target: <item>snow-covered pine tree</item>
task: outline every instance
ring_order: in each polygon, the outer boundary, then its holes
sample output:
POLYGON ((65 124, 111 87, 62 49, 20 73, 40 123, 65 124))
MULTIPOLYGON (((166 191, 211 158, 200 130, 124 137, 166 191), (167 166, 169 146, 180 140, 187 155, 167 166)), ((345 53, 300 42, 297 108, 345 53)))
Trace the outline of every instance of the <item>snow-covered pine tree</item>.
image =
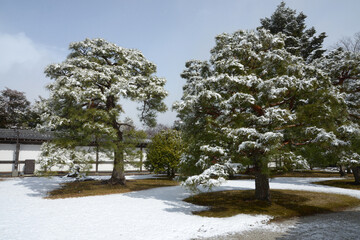
POLYGON ((341 92, 344 97, 351 124, 343 129, 343 138, 348 140, 349 144, 338 157, 340 156, 340 164, 346 165, 352 168, 355 178, 356 183, 360 184, 360 129, 359 130, 360 122, 360 53, 355 51, 346 51, 340 48, 330 52, 325 56, 314 61, 315 66, 320 69, 329 74, 333 85, 341 92))
POLYGON ((124 165, 124 156, 128 142, 132 140, 131 125, 120 116, 124 113, 121 100, 126 99, 141 103, 140 112, 140 120, 150 126, 156 124, 156 113, 165 111, 166 107, 162 100, 168 95, 164 88, 166 80, 153 75, 156 71, 156 65, 148 61, 139 50, 123 48, 102 39, 85 39, 84 41, 71 43, 69 48, 71 52, 64 62, 50 65, 46 68, 45 74, 55 81, 47 86, 50 91, 50 98, 41 102, 39 107, 42 111, 43 127, 53 130, 58 138, 62 139, 63 144, 73 148, 77 145, 86 145, 95 141, 100 147, 113 152, 114 166, 110 184, 125 184, 124 165))
POLYGON ((306 28, 305 20, 307 16, 301 12, 296 16, 296 10, 286 7, 285 2, 281 2, 277 7, 277 8, 270 18, 265 18, 260 20, 261 24, 260 28, 264 28, 270 30, 271 34, 275 34, 280 32, 286 34, 285 42, 285 46, 288 51, 295 55, 300 56, 308 63, 312 61, 317 58, 321 57, 325 50, 321 49, 322 48, 322 44, 326 36, 325 32, 321 33, 317 36, 315 35, 316 31, 314 27, 307 29, 306 28))
POLYGON ((272 35, 268 30, 261 29, 257 31, 238 31, 232 34, 222 34, 216 37, 216 45, 211 52, 211 58, 209 62, 195 61, 187 62, 182 77, 186 80, 181 101, 174 104, 174 108, 178 111, 188 148, 181 162, 182 170, 189 175, 198 174, 188 178, 184 184, 194 187, 201 184, 210 187, 219 184, 230 171, 230 164, 238 162, 254 166, 255 174, 255 195, 257 199, 270 200, 268 173, 268 162, 278 158, 284 158, 296 162, 304 162, 304 158, 299 153, 307 146, 320 146, 315 150, 325 152, 329 147, 346 144, 337 137, 338 129, 346 120, 346 111, 343 100, 326 76, 315 68, 307 65, 302 59, 286 51, 283 34, 272 35))

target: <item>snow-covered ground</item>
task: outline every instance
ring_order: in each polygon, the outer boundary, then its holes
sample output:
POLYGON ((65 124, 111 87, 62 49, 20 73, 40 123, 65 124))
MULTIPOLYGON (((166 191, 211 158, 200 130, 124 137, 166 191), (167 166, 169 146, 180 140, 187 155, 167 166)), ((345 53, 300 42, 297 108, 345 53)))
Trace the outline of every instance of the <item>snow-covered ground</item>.
MULTIPOLYGON (((209 237, 231 233, 240 233, 244 231, 261 230, 281 232, 293 231, 293 226, 286 224, 268 224, 269 217, 264 215, 248 215, 242 214, 228 218, 209 218, 192 215, 191 212, 203 208, 181 201, 191 194, 179 186, 159 188, 122 194, 51 200, 43 198, 49 190, 56 188, 65 180, 59 177, 47 178, 35 178, 19 178, 0 181, 0 239, 84 239, 188 239, 200 237, 209 237)), ((304 190, 345 194, 360 198, 360 191, 313 185, 309 182, 317 180, 324 180, 328 178, 279 178, 271 180, 271 189, 285 189, 304 190)), ((254 180, 237 180, 227 182, 214 190, 247 189, 254 189, 254 180)), ((130 176, 127 178, 136 178, 136 176, 130 176)))

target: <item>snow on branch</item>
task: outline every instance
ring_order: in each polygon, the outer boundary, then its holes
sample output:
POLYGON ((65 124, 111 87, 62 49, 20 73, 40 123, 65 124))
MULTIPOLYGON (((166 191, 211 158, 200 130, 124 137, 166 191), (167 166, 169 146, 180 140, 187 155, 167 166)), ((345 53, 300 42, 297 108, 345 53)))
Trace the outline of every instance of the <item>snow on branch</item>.
POLYGON ((189 189, 193 192, 195 192, 199 191, 198 186, 201 186, 206 189, 210 190, 214 187, 219 186, 223 183, 225 182, 225 178, 228 176, 229 168, 227 165, 214 164, 210 168, 206 169, 203 173, 189 177, 182 183, 182 187, 183 186, 189 189))
POLYGON ((334 146, 348 145, 348 142, 343 141, 337 138, 337 136, 332 132, 327 132, 325 129, 321 128, 313 127, 309 127, 305 129, 305 133, 311 136, 312 136, 312 138, 311 142, 315 143, 318 142, 327 142, 333 145, 334 146))

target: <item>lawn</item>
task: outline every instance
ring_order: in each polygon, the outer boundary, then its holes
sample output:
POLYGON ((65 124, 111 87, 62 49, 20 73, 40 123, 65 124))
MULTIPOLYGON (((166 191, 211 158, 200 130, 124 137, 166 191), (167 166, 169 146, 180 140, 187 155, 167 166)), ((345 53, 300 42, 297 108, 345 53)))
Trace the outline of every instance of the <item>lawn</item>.
MULTIPOLYGON (((297 177, 308 178, 327 177, 325 178, 332 177, 338 177, 341 175, 337 172, 331 172, 312 170, 304 170, 302 171, 282 172, 271 171, 269 174, 270 179, 271 178, 286 177, 297 177)), ((241 174, 243 175, 238 175, 231 177, 231 180, 252 179, 256 178, 255 177, 255 176, 251 174, 241 174)))
POLYGON ((341 175, 337 172, 318 171, 316 170, 305 170, 301 171, 283 172, 274 172, 270 173, 270 177, 272 178, 277 177, 338 177, 341 175))
POLYGON ((306 191, 278 190, 271 190, 271 196, 272 202, 271 204, 265 201, 254 200, 254 190, 236 190, 234 191, 226 191, 203 193, 185 199, 186 202, 209 207, 208 210, 193 212, 194 214, 205 217, 216 217, 220 218, 225 217, 230 217, 239 214, 264 214, 273 216, 275 220, 318 214, 319 213, 326 213, 344 210, 344 209, 353 207, 360 206, 360 199, 344 195, 327 193, 321 193, 306 191))
POLYGON ((315 182, 312 183, 315 184, 329 186, 341 188, 350 189, 360 190, 360 185, 356 184, 355 183, 353 178, 346 178, 348 179, 330 180, 315 182))
POLYGON ((47 198, 52 199, 62 198, 81 197, 87 196, 102 195, 122 193, 151 189, 152 188, 174 186, 178 185, 179 183, 175 181, 170 180, 166 178, 151 178, 147 179, 141 179, 127 180, 125 186, 119 185, 112 185, 100 180, 82 181, 78 181, 72 182, 62 183, 60 188, 50 191, 47 198))

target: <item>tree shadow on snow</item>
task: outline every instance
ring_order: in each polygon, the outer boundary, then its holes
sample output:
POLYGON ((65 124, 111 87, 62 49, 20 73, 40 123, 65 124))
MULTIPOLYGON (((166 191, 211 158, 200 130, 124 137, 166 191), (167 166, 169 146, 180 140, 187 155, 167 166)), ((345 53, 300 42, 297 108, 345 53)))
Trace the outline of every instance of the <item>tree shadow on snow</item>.
POLYGON ((25 178, 19 178, 18 183, 17 181, 16 185, 21 185, 31 190, 32 192, 27 194, 28 196, 33 197, 46 197, 48 192, 59 187, 61 182, 61 178, 57 177, 27 177, 25 178))
POLYGON ((278 177, 276 178, 270 179, 270 183, 289 184, 297 185, 314 186, 318 186, 311 183, 313 182, 327 180, 334 180, 339 178, 310 178, 285 177, 278 177))
MULTIPOLYGON (((153 199, 163 201, 168 207, 163 210, 170 212, 181 212, 185 214, 192 215, 192 212, 197 211, 201 211, 207 208, 203 206, 200 206, 185 202, 182 200, 192 195, 191 192, 180 186, 173 187, 164 187, 134 192, 126 193, 123 195, 134 198, 153 199)), ((214 191, 240 190, 249 190, 249 188, 232 187, 226 186, 216 187, 214 191)))

